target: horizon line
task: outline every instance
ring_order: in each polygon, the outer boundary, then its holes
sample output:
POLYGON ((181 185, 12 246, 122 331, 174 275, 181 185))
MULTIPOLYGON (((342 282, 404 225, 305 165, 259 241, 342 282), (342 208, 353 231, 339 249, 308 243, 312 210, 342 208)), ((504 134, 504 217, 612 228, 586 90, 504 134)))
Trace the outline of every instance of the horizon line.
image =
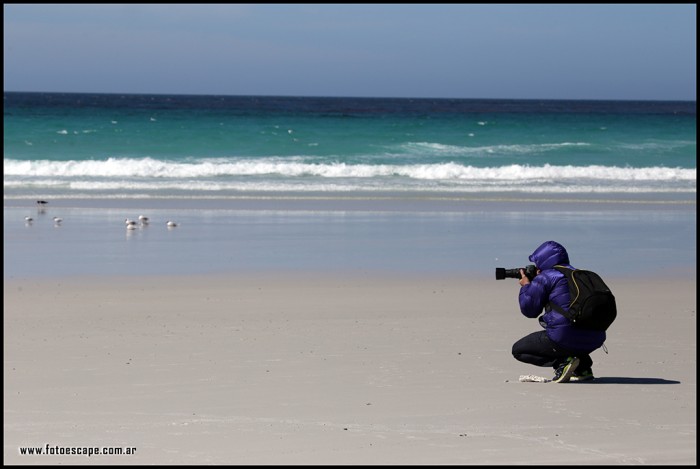
POLYGON ((4 90, 3 93, 48 94, 122 95, 139 96, 194 96, 203 97, 207 96, 222 97, 250 97, 273 98, 304 98, 327 99, 389 99, 412 100, 463 100, 504 101, 582 101, 605 102, 616 101, 639 102, 696 103, 696 99, 684 99, 622 98, 502 98, 482 98, 473 97, 469 98, 459 97, 419 97, 397 96, 362 96, 298 95, 272 94, 236 94, 202 93, 129 92, 103 91, 36 91, 4 90))

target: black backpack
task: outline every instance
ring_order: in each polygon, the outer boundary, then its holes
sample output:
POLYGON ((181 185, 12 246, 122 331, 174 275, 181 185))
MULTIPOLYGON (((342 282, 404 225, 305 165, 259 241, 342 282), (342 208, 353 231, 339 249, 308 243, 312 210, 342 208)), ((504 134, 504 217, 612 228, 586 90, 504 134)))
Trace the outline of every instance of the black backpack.
POLYGON ((615 297, 599 275, 593 272, 557 265, 553 268, 564 274, 568 282, 571 301, 568 312, 553 303, 550 303, 551 308, 568 318, 574 326, 584 329, 604 331, 610 326, 617 316, 615 297))

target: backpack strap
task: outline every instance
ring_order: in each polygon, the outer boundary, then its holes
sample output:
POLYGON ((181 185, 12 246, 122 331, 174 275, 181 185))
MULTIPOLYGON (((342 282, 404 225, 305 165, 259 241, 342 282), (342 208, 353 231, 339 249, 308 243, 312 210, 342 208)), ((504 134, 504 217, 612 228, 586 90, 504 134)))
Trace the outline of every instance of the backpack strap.
POLYGON ((550 302, 549 305, 550 306, 552 310, 556 311, 565 317, 570 320, 574 320, 574 314, 573 314, 569 311, 567 311, 555 304, 550 302))
MULTIPOLYGON (((576 289, 578 292, 578 287, 573 279, 573 272, 577 269, 573 269, 563 266, 559 265, 555 265, 553 268, 563 274, 569 283, 569 289, 570 295, 572 291, 571 284, 576 285, 576 289)), ((575 320, 575 315, 573 312, 564 310, 563 308, 558 305, 554 304, 553 302, 549 302, 548 305, 550 308, 559 313, 571 321, 575 320)), ((576 300, 572 298, 570 302, 570 306, 576 300)))

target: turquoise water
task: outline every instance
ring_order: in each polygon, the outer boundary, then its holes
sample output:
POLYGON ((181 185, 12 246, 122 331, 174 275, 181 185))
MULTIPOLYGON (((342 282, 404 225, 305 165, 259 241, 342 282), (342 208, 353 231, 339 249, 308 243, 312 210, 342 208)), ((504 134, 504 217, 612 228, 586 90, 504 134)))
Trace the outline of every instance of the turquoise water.
POLYGON ((444 100, 115 95, 4 93, 4 198, 18 197, 65 198, 234 197, 251 193, 363 193, 388 191, 480 193, 499 192, 556 193, 696 193, 696 119, 694 102, 659 102, 444 100))
POLYGON ((4 93, 4 278, 77 275, 161 275, 263 272, 340 272, 404 274, 453 274, 493 279, 495 267, 515 268, 527 264, 527 255, 544 240, 554 239, 568 246, 575 266, 589 268, 608 276, 694 276, 696 268, 696 103, 373 99, 51 94, 4 93), (152 224, 127 231, 124 220, 144 213, 152 224), (181 225, 171 231, 164 223, 171 218, 181 225), (61 226, 53 224, 53 216, 64 218, 61 226))

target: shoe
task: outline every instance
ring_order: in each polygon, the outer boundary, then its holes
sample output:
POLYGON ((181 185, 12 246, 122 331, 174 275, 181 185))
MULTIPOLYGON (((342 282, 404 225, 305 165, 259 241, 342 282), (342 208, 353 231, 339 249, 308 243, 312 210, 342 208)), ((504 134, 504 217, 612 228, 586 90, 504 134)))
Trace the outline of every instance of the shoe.
POLYGON ((571 376, 570 381, 573 382, 578 382, 591 381, 595 378, 593 374, 592 369, 588 368, 590 369, 582 371, 581 372, 575 371, 573 375, 571 376))
POLYGON ((579 359, 575 357, 569 357, 566 361, 559 365, 555 372, 555 375, 552 381, 558 383, 564 383, 569 381, 579 363, 579 359))

